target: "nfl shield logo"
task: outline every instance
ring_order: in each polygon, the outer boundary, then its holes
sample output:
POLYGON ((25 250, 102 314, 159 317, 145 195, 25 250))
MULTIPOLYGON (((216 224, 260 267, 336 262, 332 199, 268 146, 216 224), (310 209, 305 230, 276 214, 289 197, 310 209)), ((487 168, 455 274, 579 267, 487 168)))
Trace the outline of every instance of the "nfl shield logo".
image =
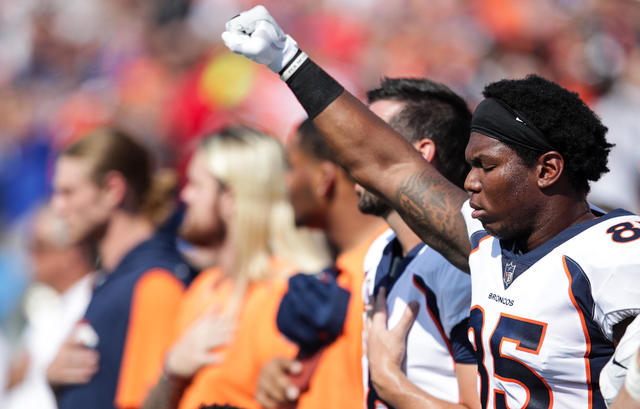
POLYGON ((512 283, 514 275, 516 269, 516 265, 511 261, 508 261, 505 266, 504 269, 503 276, 503 280, 505 288, 509 286, 512 283))

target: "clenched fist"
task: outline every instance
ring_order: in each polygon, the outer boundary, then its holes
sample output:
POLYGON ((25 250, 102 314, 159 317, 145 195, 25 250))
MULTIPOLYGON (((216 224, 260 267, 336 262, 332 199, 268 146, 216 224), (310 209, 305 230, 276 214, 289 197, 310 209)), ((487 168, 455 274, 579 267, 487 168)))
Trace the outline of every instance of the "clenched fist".
POLYGON ((229 49, 254 61, 267 66, 275 73, 279 73, 298 53, 298 46, 295 40, 283 32, 264 6, 259 5, 249 10, 241 13, 230 20, 226 24, 226 31, 222 33, 222 40, 229 49))

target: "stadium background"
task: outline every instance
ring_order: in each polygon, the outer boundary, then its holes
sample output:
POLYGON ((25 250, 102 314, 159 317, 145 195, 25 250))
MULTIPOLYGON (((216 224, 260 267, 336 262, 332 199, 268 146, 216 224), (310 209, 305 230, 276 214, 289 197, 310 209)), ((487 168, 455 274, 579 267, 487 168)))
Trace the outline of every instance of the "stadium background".
POLYGON ((640 173, 640 122, 636 118, 640 110, 640 0, 265 0, 261 2, 238 0, 1 0, 0 5, 0 322, 6 328, 29 281, 23 234, 32 209, 49 195, 53 160, 60 149, 90 129, 112 123, 137 135, 156 152, 161 166, 183 170, 188 153, 201 134, 237 121, 251 124, 285 141, 293 126, 305 116, 284 84, 265 68, 228 52, 219 40, 226 19, 258 3, 265 4, 286 32, 293 36, 303 49, 360 98, 384 76, 427 76, 450 86, 475 105, 485 84, 506 77, 520 77, 530 72, 541 74, 580 94, 610 128, 610 141, 617 143, 610 160, 611 174, 594 186, 592 200, 601 205, 639 211, 640 173))

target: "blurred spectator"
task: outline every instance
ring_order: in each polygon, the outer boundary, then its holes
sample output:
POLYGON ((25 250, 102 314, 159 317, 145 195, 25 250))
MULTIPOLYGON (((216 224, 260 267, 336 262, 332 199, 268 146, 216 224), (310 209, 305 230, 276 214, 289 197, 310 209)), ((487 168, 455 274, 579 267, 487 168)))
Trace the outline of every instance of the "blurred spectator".
POLYGON ((156 228, 167 219, 168 212, 173 206, 175 182, 159 174, 154 174, 151 153, 127 134, 111 129, 104 129, 89 134, 67 148, 57 160, 54 184, 53 206, 63 217, 68 227, 72 242, 94 246, 99 258, 99 270, 94 289, 82 323, 63 343, 47 370, 47 379, 55 388, 60 409, 86 407, 97 408, 135 408, 140 406, 155 375, 161 367, 162 358, 169 344, 177 304, 190 277, 190 270, 176 249, 175 228, 156 228))
MULTIPOLYGON (((283 140, 305 115, 278 78, 269 72, 221 50, 219 37, 227 18, 259 2, 252 0, 1 0, 0 5, 0 232, 0 263, 9 263, 13 268, 0 271, 0 314, 6 315, 26 282, 26 271, 11 257, 2 257, 9 252, 5 243, 15 243, 16 230, 34 205, 47 196, 55 153, 94 128, 114 124, 135 134, 152 149, 161 164, 184 171, 188 155, 203 133, 216 131, 237 120, 258 125, 283 140)), ((286 31, 309 47, 305 50, 355 93, 375 86, 382 76, 426 76, 446 84, 473 103, 486 83, 506 77, 520 77, 529 72, 539 73, 579 93, 601 115, 615 146, 609 161, 610 174, 594 184, 590 200, 605 207, 623 207, 639 212, 638 163, 633 114, 637 105, 640 4, 637 0, 445 0, 392 2, 381 0, 264 0, 286 31)))
POLYGON ((92 286, 93 257, 88 246, 72 244, 68 233, 61 218, 53 213, 49 207, 43 207, 34 214, 31 226, 31 236, 29 240, 29 246, 33 276, 32 280, 36 283, 27 294, 25 306, 28 323, 22 338, 23 349, 13 356, 12 372, 14 384, 8 392, 4 408, 57 408, 55 398, 46 380, 46 370, 61 344, 84 313, 90 298, 92 286))
MULTIPOLYGON (((4 0, 0 5, 0 81, 4 102, 0 100, 0 155, 4 164, 0 172, 3 222, 12 223, 30 205, 46 195, 46 177, 52 149, 57 149, 97 126, 113 123, 142 136, 164 165, 184 167, 188 153, 202 133, 220 130, 234 120, 257 125, 283 139, 304 116, 297 104, 292 104, 285 86, 267 72, 220 49, 219 35, 227 18, 257 2, 249 0, 138 0, 134 1, 78 0, 4 0), (17 168, 27 183, 11 183, 17 168), (285 104, 290 116, 277 115, 285 104)), ((607 90, 623 88, 633 64, 631 55, 639 49, 637 39, 640 28, 640 3, 634 0, 543 0, 535 2, 520 0, 455 0, 386 2, 381 0, 317 1, 300 0, 290 1, 269 0, 285 30, 308 45, 307 50, 354 93, 375 86, 381 76, 426 76, 445 83, 472 101, 478 100, 482 86, 488 82, 534 72, 546 76, 579 93, 594 106, 606 92, 608 105, 616 104, 622 94, 607 90)))
POLYGON ((622 78, 618 80, 607 94, 595 104, 594 108, 609 129, 608 140, 616 145, 612 148, 609 158, 608 165, 610 172, 604 175, 602 179, 592 184, 589 199, 600 206, 610 209, 621 207, 636 213, 640 213, 640 151, 638 144, 640 133, 640 123, 637 116, 640 111, 640 49, 633 49, 628 56, 627 67, 622 78))
POLYGON ((174 343, 167 356, 162 373, 143 406, 147 409, 183 408, 196 409, 203 403, 229 403, 247 408, 255 408, 255 386, 259 370, 268 360, 290 347, 274 328, 280 284, 295 270, 311 271, 323 267, 329 260, 318 256, 312 245, 294 226, 293 210, 287 200, 283 176, 286 163, 281 143, 269 136, 245 127, 228 127, 207 138, 196 151, 188 166, 188 181, 181 195, 186 205, 186 211, 180 235, 194 244, 216 253, 218 264, 201 272, 187 290, 178 310, 174 343))
MULTIPOLYGON (((334 160, 327 145, 312 121, 307 119, 299 125, 287 149, 290 168, 287 177, 290 198, 298 225, 320 228, 326 233, 329 243, 337 254, 334 266, 311 277, 299 274, 291 277, 285 296, 274 300, 280 304, 278 312, 278 329, 299 347, 296 356, 284 353, 263 365, 257 385, 257 399, 262 406, 268 408, 295 406, 301 409, 336 408, 356 408, 364 406, 364 394, 362 378, 362 340, 364 303, 362 293, 364 278, 363 262, 369 246, 387 227, 383 221, 373 216, 362 214, 357 207, 358 198, 351 178, 334 160)), ((252 345, 256 348, 259 343, 257 338, 252 345)))

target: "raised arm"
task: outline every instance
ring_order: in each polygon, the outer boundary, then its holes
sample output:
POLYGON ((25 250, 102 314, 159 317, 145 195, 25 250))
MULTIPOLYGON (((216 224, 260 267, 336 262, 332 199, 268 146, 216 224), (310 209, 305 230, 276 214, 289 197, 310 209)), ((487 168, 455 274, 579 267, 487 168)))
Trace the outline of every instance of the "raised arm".
POLYGON ((297 43, 289 36, 284 34, 263 6, 258 6, 229 20, 223 39, 226 45, 233 51, 267 66, 285 80, 325 138, 336 158, 358 183, 388 200, 420 238, 442 254, 455 265, 465 271, 469 271, 467 259, 470 249, 464 220, 460 212, 461 205, 467 197, 466 193, 449 182, 416 152, 414 148, 356 98, 343 88, 298 49, 297 43))
POLYGON ((468 196, 465 192, 451 183, 420 155, 415 148, 386 124, 346 90, 313 120, 323 134, 337 159, 357 182, 388 200, 419 237, 442 254, 463 271, 468 271, 468 255, 470 248, 465 223, 459 209, 468 196))

